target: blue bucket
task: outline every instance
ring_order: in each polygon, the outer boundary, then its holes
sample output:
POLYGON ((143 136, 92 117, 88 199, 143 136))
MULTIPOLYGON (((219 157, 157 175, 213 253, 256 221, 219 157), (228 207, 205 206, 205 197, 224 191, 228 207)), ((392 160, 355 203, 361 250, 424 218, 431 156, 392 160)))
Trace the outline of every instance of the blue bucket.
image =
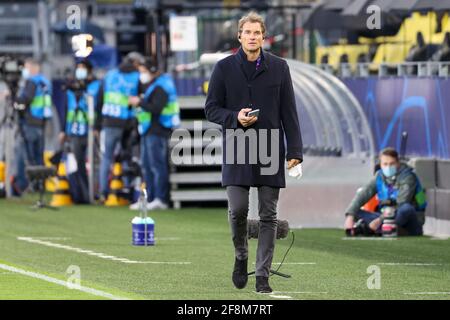
POLYGON ((147 241, 147 245, 155 245, 154 234, 154 221, 150 218, 142 219, 144 218, 136 217, 132 221, 132 244, 138 246, 145 246, 147 241), (147 233, 145 232, 145 228, 147 228, 147 233))

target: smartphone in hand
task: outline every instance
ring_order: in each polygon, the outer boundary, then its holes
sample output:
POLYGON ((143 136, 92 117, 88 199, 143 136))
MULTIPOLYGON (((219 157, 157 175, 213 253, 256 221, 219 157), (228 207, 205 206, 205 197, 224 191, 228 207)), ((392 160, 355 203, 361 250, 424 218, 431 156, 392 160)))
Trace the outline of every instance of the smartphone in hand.
POLYGON ((256 110, 249 111, 246 116, 249 117, 255 116, 256 118, 259 115, 260 109, 254 109, 256 110))

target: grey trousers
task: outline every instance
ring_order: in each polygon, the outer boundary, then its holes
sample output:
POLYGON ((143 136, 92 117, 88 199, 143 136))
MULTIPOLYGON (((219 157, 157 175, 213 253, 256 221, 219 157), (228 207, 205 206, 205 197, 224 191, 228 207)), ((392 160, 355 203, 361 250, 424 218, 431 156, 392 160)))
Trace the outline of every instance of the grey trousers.
MULTIPOLYGON (((258 187, 258 209, 260 220, 260 225, 256 261, 256 276, 261 276, 268 277, 272 262, 276 238, 277 222, 277 204, 279 196, 279 188, 275 188, 267 186, 258 187)), ((249 187, 235 186, 227 186, 226 190, 229 204, 228 211, 233 243, 235 248, 235 255, 237 259, 243 260, 248 258, 247 228, 247 218, 249 207, 249 187)))

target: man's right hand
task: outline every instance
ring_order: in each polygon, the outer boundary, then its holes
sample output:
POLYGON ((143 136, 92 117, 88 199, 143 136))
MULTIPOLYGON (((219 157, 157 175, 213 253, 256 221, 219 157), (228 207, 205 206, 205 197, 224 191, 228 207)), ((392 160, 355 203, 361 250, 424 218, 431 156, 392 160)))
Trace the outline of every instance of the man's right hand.
POLYGON ((60 132, 58 138, 60 145, 63 145, 66 139, 66 134, 64 132, 60 132))
POLYGON ((137 96, 130 96, 128 100, 129 105, 136 107, 137 106, 140 104, 140 98, 137 96))
POLYGON ((352 229, 354 225, 354 219, 353 215, 347 215, 347 216, 345 220, 344 228, 347 230, 348 229, 352 229))
POLYGON ((247 127, 253 124, 257 121, 257 117, 255 116, 247 117, 246 115, 249 111, 253 111, 252 110, 251 108, 244 108, 239 111, 238 118, 239 123, 244 127, 247 127))

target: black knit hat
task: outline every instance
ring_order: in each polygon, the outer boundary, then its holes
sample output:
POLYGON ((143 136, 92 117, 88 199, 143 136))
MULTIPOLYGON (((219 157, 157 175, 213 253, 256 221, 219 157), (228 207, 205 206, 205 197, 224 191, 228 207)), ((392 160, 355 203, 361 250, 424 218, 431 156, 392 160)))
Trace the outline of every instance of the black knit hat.
POLYGON ((80 60, 76 63, 77 65, 81 64, 85 66, 88 70, 89 72, 92 71, 93 67, 92 63, 87 59, 86 58, 81 60, 80 60))
POLYGON ((152 73, 156 73, 159 69, 157 64, 154 59, 150 57, 146 57, 144 62, 143 65, 146 68, 152 73))

